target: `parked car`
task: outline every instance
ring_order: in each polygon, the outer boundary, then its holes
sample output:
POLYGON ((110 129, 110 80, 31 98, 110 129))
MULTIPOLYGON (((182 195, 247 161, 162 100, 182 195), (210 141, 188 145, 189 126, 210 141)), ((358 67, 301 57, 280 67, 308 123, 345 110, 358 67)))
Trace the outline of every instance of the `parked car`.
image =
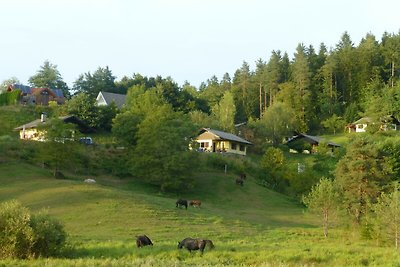
POLYGON ((88 145, 94 145, 93 139, 90 137, 81 137, 79 140, 80 143, 88 145))

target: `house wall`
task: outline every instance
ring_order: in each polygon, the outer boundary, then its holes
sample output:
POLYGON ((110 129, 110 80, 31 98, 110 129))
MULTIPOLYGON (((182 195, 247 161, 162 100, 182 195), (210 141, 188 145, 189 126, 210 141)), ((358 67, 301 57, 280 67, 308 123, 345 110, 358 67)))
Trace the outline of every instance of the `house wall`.
POLYGON ((25 140, 43 141, 43 139, 40 133, 35 128, 31 128, 31 129, 20 130, 20 139, 25 140))
POLYGON ((97 105, 100 106, 106 106, 107 104, 104 98, 101 94, 99 94, 96 100, 97 105))
POLYGON ((199 143, 199 150, 202 151, 207 152, 226 153, 231 153, 241 155, 246 155, 247 151, 247 146, 244 144, 237 143, 235 142, 214 140, 210 139, 197 139, 196 142, 199 143), (215 145, 215 150, 214 148, 215 145))
POLYGON ((367 124, 356 124, 356 132, 366 132, 366 130, 367 124))

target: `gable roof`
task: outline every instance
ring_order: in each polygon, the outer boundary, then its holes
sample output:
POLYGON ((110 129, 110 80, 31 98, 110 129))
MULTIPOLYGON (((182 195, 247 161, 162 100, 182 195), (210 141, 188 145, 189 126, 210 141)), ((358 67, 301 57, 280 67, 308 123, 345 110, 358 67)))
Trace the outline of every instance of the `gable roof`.
MULTIPOLYGON (((300 133, 300 134, 294 136, 287 141, 287 143, 293 142, 293 141, 301 139, 305 139, 308 142, 314 145, 318 145, 321 142, 326 141, 326 140, 320 137, 303 134, 300 133)), ((340 147, 340 145, 330 141, 328 141, 326 142, 328 146, 339 147, 340 147)))
MULTIPOLYGON (((70 115, 66 116, 61 116, 57 118, 59 119, 66 123, 71 123, 76 124, 81 132, 89 132, 93 130, 77 117, 73 115, 70 115)), ((15 128, 13 129, 17 131, 19 130, 35 128, 39 127, 41 125, 45 125, 48 121, 49 120, 42 121, 41 119, 37 119, 35 120, 15 128)))
POLYGON ((200 131, 200 135, 201 134, 205 132, 208 132, 212 134, 217 137, 217 139, 223 140, 234 141, 240 143, 251 145, 252 145, 252 143, 244 139, 233 134, 221 131, 208 128, 204 128, 200 131))
POLYGON ((32 88, 32 87, 20 84, 13 84, 8 87, 8 90, 12 91, 13 90, 21 90, 22 93, 26 95, 34 94, 35 92, 42 91, 46 89, 50 91, 56 97, 61 98, 65 98, 61 89, 55 89, 40 87, 42 88, 32 88))
POLYGON ((98 95, 96 99, 98 102, 99 98, 103 98, 103 99, 106 104, 106 105, 110 105, 114 101, 118 108, 122 108, 122 107, 125 103, 126 99, 126 95, 113 93, 101 91, 98 95))

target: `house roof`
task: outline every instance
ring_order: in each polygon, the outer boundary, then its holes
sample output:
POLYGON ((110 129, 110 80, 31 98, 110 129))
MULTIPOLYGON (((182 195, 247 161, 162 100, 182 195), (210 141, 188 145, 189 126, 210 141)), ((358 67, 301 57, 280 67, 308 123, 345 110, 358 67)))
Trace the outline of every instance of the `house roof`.
POLYGON ((32 87, 20 84, 14 84, 10 86, 9 85, 9 90, 21 90, 22 93, 28 95, 36 93, 34 92, 42 91, 45 89, 47 89, 53 93, 54 95, 55 96, 61 98, 65 98, 61 89, 42 88, 32 88, 32 87))
POLYGON ((106 103, 108 105, 112 103, 114 101, 118 108, 121 108, 125 103, 126 99, 126 95, 113 93, 101 91, 97 97, 98 100, 100 96, 101 97, 102 97, 106 103))
MULTIPOLYGON (((58 118, 66 123, 72 123, 78 125, 79 128, 81 132, 90 132, 92 129, 88 126, 82 121, 80 119, 73 115, 69 115, 67 116, 62 116, 58 117, 58 118)), ((19 130, 35 128, 39 127, 41 125, 45 125, 48 121, 49 120, 45 120, 43 123, 40 118, 15 128, 13 129, 17 131, 19 130)))
POLYGON ((204 128, 200 131, 200 135, 201 134, 205 132, 208 132, 214 135, 218 138, 224 140, 234 141, 240 143, 249 144, 247 145, 252 145, 252 143, 244 139, 233 134, 221 131, 208 128, 204 128))
POLYGON ((367 124, 373 122, 373 119, 369 117, 363 117, 358 120, 352 123, 353 124, 367 124))
MULTIPOLYGON (((304 139, 308 142, 312 144, 318 145, 321 141, 325 141, 326 140, 320 137, 314 136, 313 136, 305 134, 298 134, 289 139, 287 142, 288 143, 295 141, 295 140, 304 139)), ((328 146, 340 147, 340 145, 330 141, 328 141, 326 142, 328 146)))

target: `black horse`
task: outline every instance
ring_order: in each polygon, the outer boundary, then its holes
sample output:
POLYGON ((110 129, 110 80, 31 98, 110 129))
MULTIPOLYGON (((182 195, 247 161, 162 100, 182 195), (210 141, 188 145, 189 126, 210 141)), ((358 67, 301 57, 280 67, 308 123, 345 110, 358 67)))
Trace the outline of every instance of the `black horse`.
POLYGON ((145 235, 141 235, 143 236, 136 236, 136 243, 137 247, 141 248, 142 247, 150 245, 153 246, 153 244, 149 237, 145 235))
POLYGON ((187 210, 188 205, 188 201, 183 199, 178 199, 176 202, 176 207, 180 207, 184 206, 187 210))
POLYGON ((243 186, 244 184, 244 179, 240 178, 237 178, 235 182, 236 182, 236 185, 240 185, 243 186))
POLYGON ((203 254, 205 248, 207 244, 208 244, 211 249, 215 247, 212 241, 207 239, 200 239, 186 238, 179 242, 178 243, 178 249, 182 249, 184 246, 191 254, 192 250, 200 250, 201 254, 203 254))

